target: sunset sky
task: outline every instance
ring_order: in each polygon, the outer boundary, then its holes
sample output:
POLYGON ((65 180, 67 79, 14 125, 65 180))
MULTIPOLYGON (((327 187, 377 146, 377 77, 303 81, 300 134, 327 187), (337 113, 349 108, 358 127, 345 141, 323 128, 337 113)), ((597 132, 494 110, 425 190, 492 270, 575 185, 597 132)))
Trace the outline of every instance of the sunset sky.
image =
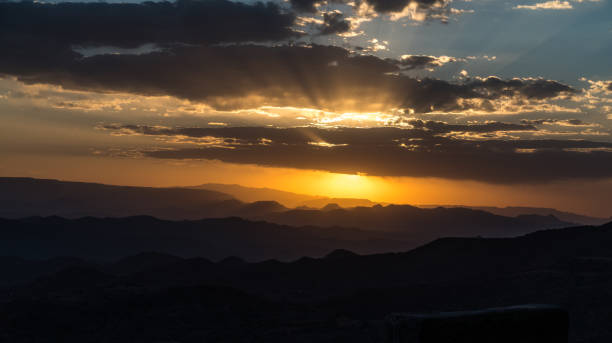
POLYGON ((367 198, 374 201, 415 204, 516 205, 550 207, 603 217, 612 217, 612 0, 518 0, 399 0, 230 2, 223 0, 163 2, 0 2, 0 176, 23 176, 127 185, 182 186, 214 182, 273 188, 306 194, 367 198))

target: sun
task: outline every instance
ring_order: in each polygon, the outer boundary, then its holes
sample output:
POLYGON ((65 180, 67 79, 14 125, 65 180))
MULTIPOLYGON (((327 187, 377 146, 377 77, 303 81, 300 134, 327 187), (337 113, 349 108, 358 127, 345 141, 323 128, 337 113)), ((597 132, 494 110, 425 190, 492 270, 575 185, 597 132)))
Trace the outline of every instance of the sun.
POLYGON ((324 191, 331 196, 338 197, 352 197, 367 198, 371 196, 375 187, 374 187, 372 182, 367 175, 359 174, 348 174, 328 173, 323 179, 320 186, 322 191, 324 191))

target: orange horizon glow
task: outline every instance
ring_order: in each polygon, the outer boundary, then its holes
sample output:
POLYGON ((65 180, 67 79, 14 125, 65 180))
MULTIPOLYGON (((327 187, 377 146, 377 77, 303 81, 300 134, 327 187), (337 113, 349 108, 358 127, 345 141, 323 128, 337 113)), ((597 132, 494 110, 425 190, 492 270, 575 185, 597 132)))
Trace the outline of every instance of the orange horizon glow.
POLYGON ((130 186, 165 187, 177 187, 192 186, 209 183, 238 184, 247 187, 268 188, 300 194, 336 198, 354 198, 367 199, 374 202, 419 205, 453 205, 506 207, 513 206, 544 207, 607 218, 611 215, 606 190, 612 188, 612 180, 581 182, 561 182, 545 184, 532 184, 502 185, 471 181, 433 178, 395 177, 377 177, 360 174, 342 174, 319 171, 230 164, 217 161, 163 161, 151 159, 139 159, 84 156, 22 156, 14 155, 6 158, 0 166, 0 176, 47 178, 68 181, 78 181, 130 186), (577 197, 567 196, 574 193, 577 197))

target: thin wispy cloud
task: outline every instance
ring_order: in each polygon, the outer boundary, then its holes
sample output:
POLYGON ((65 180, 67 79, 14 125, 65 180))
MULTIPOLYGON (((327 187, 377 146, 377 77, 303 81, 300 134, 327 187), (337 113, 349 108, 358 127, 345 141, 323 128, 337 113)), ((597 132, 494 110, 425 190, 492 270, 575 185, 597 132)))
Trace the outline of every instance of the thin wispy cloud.
POLYGON ((551 0, 546 2, 538 3, 531 5, 518 5, 514 7, 514 9, 537 10, 566 10, 573 9, 572 4, 568 1, 551 0))
POLYGON ((573 3, 595 2, 599 2, 601 0, 572 0, 570 1, 554 0, 544 2, 532 4, 523 4, 512 7, 515 9, 532 10, 569 10, 574 9, 573 3))

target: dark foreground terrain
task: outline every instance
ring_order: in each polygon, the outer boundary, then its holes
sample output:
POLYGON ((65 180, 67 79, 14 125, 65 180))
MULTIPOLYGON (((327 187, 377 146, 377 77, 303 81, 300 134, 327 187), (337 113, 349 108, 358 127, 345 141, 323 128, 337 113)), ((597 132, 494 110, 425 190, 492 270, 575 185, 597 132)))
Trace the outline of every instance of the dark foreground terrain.
POLYGON ((238 258, 228 258, 215 262, 201 258, 185 258, 156 253, 143 253, 110 263, 103 263, 73 258, 34 260, 7 257, 0 260, 4 281, 0 302, 0 342, 350 342, 380 342, 380 320, 395 312, 430 313, 526 304, 555 304, 569 311, 571 342, 612 342, 612 224, 596 227, 589 226, 539 232, 515 238, 444 238, 408 252, 371 255, 358 255, 345 250, 337 250, 320 259, 302 258, 289 263, 272 260, 256 263, 248 263, 238 258))

